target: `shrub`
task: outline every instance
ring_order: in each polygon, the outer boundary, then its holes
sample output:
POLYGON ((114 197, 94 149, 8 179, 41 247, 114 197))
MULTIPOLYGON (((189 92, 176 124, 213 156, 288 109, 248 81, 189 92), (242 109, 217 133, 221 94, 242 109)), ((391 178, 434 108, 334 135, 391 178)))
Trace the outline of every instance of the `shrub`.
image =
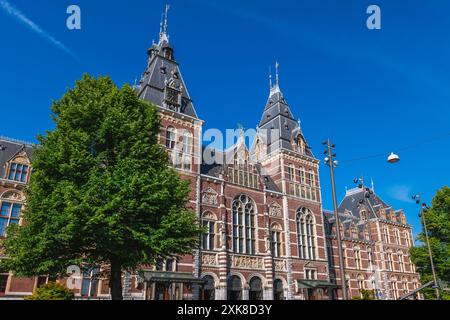
POLYGON ((25 298, 25 300, 72 300, 74 297, 74 292, 66 287, 65 285, 59 283, 53 282, 49 282, 49 283, 35 290, 31 296, 25 298))

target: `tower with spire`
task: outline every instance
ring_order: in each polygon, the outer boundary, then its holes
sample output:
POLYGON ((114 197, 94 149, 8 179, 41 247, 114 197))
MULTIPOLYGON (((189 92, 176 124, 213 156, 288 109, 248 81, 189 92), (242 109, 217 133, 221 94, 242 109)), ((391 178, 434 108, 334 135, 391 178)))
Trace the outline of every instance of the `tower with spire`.
POLYGON ((139 83, 138 90, 138 94, 141 99, 146 100, 161 108, 175 112, 198 120, 198 117, 180 70, 179 65, 175 58, 173 48, 169 41, 168 28, 168 14, 170 7, 166 5, 165 11, 161 18, 158 43, 153 42, 151 46, 148 50, 148 63, 139 83))

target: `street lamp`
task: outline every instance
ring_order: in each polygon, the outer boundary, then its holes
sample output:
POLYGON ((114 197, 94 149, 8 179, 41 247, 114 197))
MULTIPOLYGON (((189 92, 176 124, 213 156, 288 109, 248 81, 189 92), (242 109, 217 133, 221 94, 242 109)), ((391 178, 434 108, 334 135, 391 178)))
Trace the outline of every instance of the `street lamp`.
POLYGON ((330 173, 331 179, 332 191, 334 210, 334 215, 336 226, 336 236, 338 248, 339 263, 340 269, 340 274, 342 286, 343 300, 347 300, 347 288, 345 274, 344 266, 343 255, 340 230, 339 225, 339 220, 337 204, 335 185, 334 172, 334 168, 338 166, 338 161, 333 159, 337 156, 333 152, 335 145, 331 143, 330 139, 323 142, 323 145, 327 147, 324 153, 328 156, 324 159, 326 165, 330 166, 330 173))
POLYGON ((436 274, 433 260, 431 248, 426 224, 425 214, 428 210, 429 208, 427 204, 425 203, 421 203, 421 197, 419 192, 417 195, 412 196, 412 199, 416 201, 416 204, 420 205, 420 209, 419 218, 421 218, 424 229, 428 250, 428 252, 430 260, 430 264, 432 272, 434 285, 433 284, 433 288, 435 288, 436 294, 436 300, 440 300, 439 286, 438 286, 436 274))

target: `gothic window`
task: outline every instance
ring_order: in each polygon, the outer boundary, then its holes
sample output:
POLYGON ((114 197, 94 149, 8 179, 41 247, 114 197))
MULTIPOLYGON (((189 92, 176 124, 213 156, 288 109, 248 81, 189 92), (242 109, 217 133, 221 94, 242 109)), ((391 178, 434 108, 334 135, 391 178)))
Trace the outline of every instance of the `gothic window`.
POLYGON ((358 274, 357 276, 358 288, 362 298, 362 290, 366 289, 365 288, 364 282, 365 282, 364 276, 362 274, 358 274))
POLYGON ((208 275, 207 275, 203 277, 203 279, 205 282, 204 286, 202 288, 202 300, 215 300, 215 282, 213 277, 208 275))
POLYGON ((244 195, 240 195, 234 200, 232 205, 233 219, 233 252, 238 253, 255 254, 255 207, 252 200, 248 196, 244 195))
POLYGON ((12 180, 20 182, 26 182, 26 180, 28 173, 29 169, 28 165, 13 162, 10 166, 9 171, 8 180, 12 180))
POLYGON ((396 277, 392 277, 391 280, 391 290, 393 299, 396 300, 399 298, 398 287, 397 279, 396 277))
POLYGON ((371 248, 369 247, 367 248, 368 260, 372 270, 372 268, 373 268, 375 264, 373 258, 373 253, 371 248))
POLYGON ((282 254, 282 230, 279 224, 273 224, 271 227, 271 250, 274 257, 280 257, 282 254))
POLYGON ((215 233, 215 222, 214 215, 208 212, 203 214, 202 223, 202 225, 206 232, 203 234, 202 239, 202 249, 205 250, 214 250, 215 246, 214 247, 215 233))
POLYGON ((166 147, 170 149, 174 149, 175 148, 176 140, 176 131, 174 127, 170 126, 166 129, 166 147))
POLYGON ((22 206, 21 204, 9 202, 10 201, 2 201, 0 198, 0 237, 5 237, 6 235, 6 229, 9 225, 14 224, 18 224, 20 219, 20 214, 22 206))
POLYGON ((297 222, 298 250, 300 258, 305 259, 316 260, 316 249, 315 228, 313 214, 309 209, 302 207, 297 210, 297 217, 296 215, 297 222))
POLYGON ((227 300, 241 300, 242 298, 242 282, 241 280, 238 276, 234 275, 230 276, 227 282, 227 300))

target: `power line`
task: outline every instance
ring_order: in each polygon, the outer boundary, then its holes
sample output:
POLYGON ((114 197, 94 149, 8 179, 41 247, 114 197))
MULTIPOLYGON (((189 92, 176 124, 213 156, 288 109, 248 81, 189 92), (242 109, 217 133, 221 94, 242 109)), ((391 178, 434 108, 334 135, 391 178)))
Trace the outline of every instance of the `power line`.
MULTIPOLYGON (((395 150, 396 152, 400 152, 411 149, 415 148, 429 142, 434 141, 445 139, 449 137, 450 136, 450 132, 449 132, 442 134, 422 140, 412 145, 406 146, 395 150)), ((389 152, 382 152, 384 153, 380 153, 349 159, 340 161, 341 165, 343 163, 349 163, 357 161, 380 157, 385 156, 389 154, 389 152)))

